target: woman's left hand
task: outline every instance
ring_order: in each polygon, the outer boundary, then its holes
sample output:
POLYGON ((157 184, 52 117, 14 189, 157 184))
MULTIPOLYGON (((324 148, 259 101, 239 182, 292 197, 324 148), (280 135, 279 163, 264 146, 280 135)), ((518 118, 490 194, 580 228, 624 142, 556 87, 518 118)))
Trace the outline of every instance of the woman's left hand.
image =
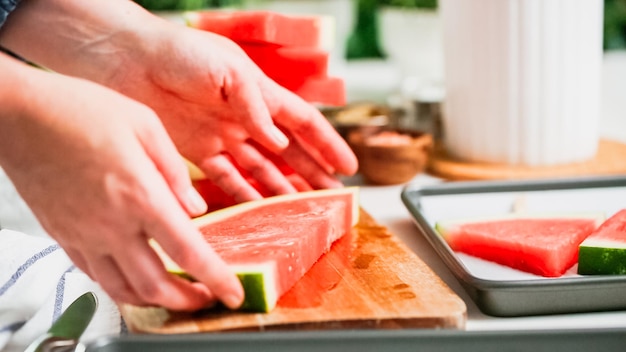
POLYGON ((334 173, 351 174, 356 171, 356 160, 351 150, 317 109, 269 79, 233 41, 214 34, 187 28, 177 28, 150 42, 150 46, 131 51, 119 72, 109 79, 106 84, 152 107, 160 117, 182 154, 201 168, 207 177, 238 201, 245 201, 260 197, 257 191, 245 181, 238 169, 244 170, 272 193, 278 194, 296 191, 272 160, 271 153, 278 155, 292 168, 315 188, 337 187, 341 185, 335 178, 334 173))

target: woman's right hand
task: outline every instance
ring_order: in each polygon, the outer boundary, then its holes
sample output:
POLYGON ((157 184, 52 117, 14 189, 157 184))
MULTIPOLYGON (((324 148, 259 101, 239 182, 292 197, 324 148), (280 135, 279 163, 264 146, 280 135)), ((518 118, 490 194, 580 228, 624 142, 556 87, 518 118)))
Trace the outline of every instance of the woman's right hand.
POLYGON ((31 68, 0 54, 0 76, 4 78, 0 91, 0 164, 48 233, 64 248, 75 264, 101 285, 116 302, 143 305, 157 305, 176 310, 194 310, 220 300, 233 309, 243 301, 243 291, 236 276, 206 242, 189 217, 204 212, 206 205, 191 186, 186 166, 155 113, 147 107, 108 89, 89 82, 31 68), (191 283, 168 273, 148 242, 151 237, 158 241, 169 256, 199 282, 191 283))

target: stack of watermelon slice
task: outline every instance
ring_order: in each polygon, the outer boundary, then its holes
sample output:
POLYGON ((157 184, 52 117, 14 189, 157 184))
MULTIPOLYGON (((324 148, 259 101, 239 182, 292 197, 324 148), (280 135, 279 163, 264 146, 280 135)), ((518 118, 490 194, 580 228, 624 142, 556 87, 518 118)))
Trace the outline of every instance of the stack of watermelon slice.
POLYGON ((189 26, 225 36, 236 42, 263 71, 269 77, 279 84, 295 93, 305 100, 314 104, 330 106, 340 106, 345 104, 346 100, 344 81, 340 78, 327 75, 329 55, 325 30, 328 20, 324 16, 314 15, 288 15, 270 11, 218 10, 204 10, 186 13, 185 20, 189 26))

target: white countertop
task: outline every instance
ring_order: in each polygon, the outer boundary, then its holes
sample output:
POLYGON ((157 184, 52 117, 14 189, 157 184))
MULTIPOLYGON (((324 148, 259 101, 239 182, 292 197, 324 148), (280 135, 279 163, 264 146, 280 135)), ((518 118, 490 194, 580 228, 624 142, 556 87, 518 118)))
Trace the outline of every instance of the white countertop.
MULTIPOLYGON (((388 186, 373 186, 363 185, 359 176, 344 180, 348 184, 361 185, 361 205, 367 211, 381 224, 388 227, 390 231, 400 238, 423 260, 466 302, 468 310, 467 330, 543 329, 626 328, 626 311, 508 318, 498 318, 483 314, 472 301, 460 284, 435 253, 430 245, 415 226, 409 213, 402 203, 400 195, 404 185, 388 186)), ((603 78, 603 109, 600 125, 601 137, 626 142, 626 52, 614 52, 605 55, 603 78)), ((397 86, 397 72, 382 62, 360 62, 352 67, 347 67, 347 86, 357 88, 369 98, 376 98, 388 93, 384 90, 397 86), (372 73, 373 80, 368 83, 366 71, 372 73), (369 91, 366 87, 373 87, 369 91)), ((427 185, 442 182, 438 179, 427 175, 419 175, 410 182, 419 185, 427 185)))

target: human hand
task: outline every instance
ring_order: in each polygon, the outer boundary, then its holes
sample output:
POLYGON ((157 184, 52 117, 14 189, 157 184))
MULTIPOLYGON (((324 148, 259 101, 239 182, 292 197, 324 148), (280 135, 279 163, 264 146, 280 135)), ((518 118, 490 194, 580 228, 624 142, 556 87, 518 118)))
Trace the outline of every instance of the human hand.
POLYGON ((274 162, 277 158, 285 162, 315 188, 337 187, 341 185, 335 177, 334 173, 353 174, 356 170, 356 160, 351 150, 318 110, 266 77, 235 43, 223 37, 187 28, 179 28, 168 24, 167 34, 142 40, 143 47, 134 46, 120 66, 125 69, 119 70, 104 83, 154 108, 182 154, 202 169, 207 177, 239 202, 259 198, 261 193, 247 182, 252 178, 273 194, 294 192, 295 188, 274 162))
POLYGON ((59 72, 87 78, 110 87, 149 106, 158 114, 181 154, 200 167, 209 179, 238 201, 244 201, 262 197, 245 179, 252 179, 274 194, 293 192, 295 188, 280 171, 274 161, 284 161, 314 188, 340 187, 334 173, 351 175, 356 172, 357 162, 352 151, 318 110, 266 77, 236 44, 224 37, 167 22, 149 13, 132 2, 122 0, 90 1, 31 0, 20 4, 0 33, 0 44, 33 61, 59 72), (260 146, 269 152, 264 154, 260 146))
POLYGON ((101 285, 115 301, 141 305, 157 305, 177 310, 194 310, 221 299, 229 307, 237 307, 243 299, 243 292, 238 279, 206 242, 190 220, 190 216, 202 213, 206 206, 193 192, 186 167, 157 117, 150 109, 113 91, 88 82, 34 69, 0 55, 0 75, 4 78, 0 90, 0 159, 0 164, 48 233, 63 247, 75 264, 101 285), (191 283, 168 273, 147 241, 152 237, 163 246, 167 254, 199 282, 191 283))

